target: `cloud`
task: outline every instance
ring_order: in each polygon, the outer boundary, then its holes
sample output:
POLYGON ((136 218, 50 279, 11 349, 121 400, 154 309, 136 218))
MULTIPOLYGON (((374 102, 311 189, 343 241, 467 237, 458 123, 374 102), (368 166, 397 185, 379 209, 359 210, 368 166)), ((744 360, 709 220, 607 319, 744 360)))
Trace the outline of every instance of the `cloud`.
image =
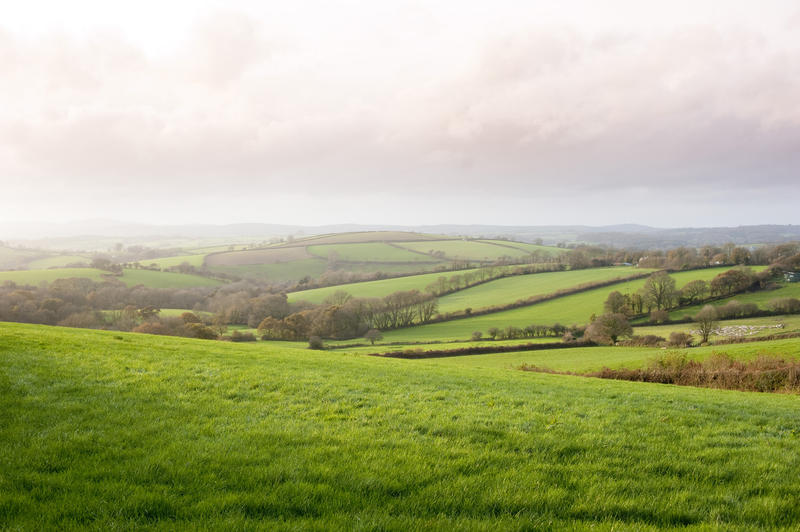
POLYGON ((396 17, 403 29, 385 23, 382 38, 355 23, 348 29, 354 34, 334 33, 313 37, 282 28, 280 22, 240 13, 217 13, 199 20, 178 50, 153 55, 111 31, 76 36, 54 33, 25 38, 0 29, 0 99, 14 104, 0 108, 0 173, 24 188, 67 182, 76 190, 97 186, 117 191, 158 190, 207 196, 221 186, 275 194, 459 193, 480 195, 488 192, 526 197, 586 190, 665 189, 686 186, 754 188, 784 187, 795 182, 800 161, 800 106, 800 39, 782 34, 779 39, 748 26, 680 25, 649 31, 611 27, 590 31, 578 25, 525 25, 475 33, 472 42, 446 33, 431 16, 418 10, 396 17), (430 32, 411 44, 397 37, 421 18, 430 32))

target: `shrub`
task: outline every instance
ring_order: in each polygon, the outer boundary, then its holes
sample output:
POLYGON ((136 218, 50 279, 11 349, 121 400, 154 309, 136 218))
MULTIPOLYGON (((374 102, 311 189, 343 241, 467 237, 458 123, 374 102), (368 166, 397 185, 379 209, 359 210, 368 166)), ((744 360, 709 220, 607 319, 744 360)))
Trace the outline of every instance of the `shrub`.
POLYGON ((675 331, 670 334, 669 339, 669 345, 675 347, 687 347, 692 344, 693 339, 691 335, 687 333, 675 331))
POLYGON ((309 349, 320 350, 324 349, 324 344, 321 338, 318 336, 311 335, 308 340, 309 345, 309 349))
POLYGON ((482 338, 482 332, 480 331, 474 331, 471 336, 471 340, 474 341, 480 341, 482 338))
POLYGON ((242 332, 234 329, 230 336, 230 340, 234 342, 255 342, 257 339, 253 333, 249 332, 242 332))
POLYGON ((800 299, 785 297, 787 298, 776 298, 769 301, 768 308, 775 312, 786 314, 791 314, 800 313, 800 299))
POLYGON ((655 310, 650 313, 650 322, 654 324, 662 324, 670 322, 669 313, 667 310, 660 309, 662 310, 655 310))

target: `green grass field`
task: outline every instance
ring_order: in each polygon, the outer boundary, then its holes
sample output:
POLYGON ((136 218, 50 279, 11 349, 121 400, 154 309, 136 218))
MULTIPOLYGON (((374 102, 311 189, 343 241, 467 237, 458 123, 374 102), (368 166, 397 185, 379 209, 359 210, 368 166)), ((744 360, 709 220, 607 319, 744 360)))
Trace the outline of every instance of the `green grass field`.
POLYGON ((0 245, 0 270, 7 269, 14 269, 26 267, 27 263, 47 254, 40 251, 14 248, 0 245))
POLYGON ((167 272, 145 270, 125 269, 123 275, 120 279, 129 286, 143 285, 152 288, 187 288, 192 287, 215 286, 224 284, 220 281, 196 275, 167 272))
POLYGON ((494 261, 503 257, 519 258, 528 255, 528 251, 516 248, 512 249, 504 245, 498 245, 483 241, 446 240, 444 241, 416 242, 401 242, 397 244, 403 247, 421 253, 442 252, 447 259, 454 260, 494 261))
POLYGON ((190 255, 185 255, 141 260, 140 263, 146 266, 155 265, 159 268, 165 269, 183 264, 185 262, 192 266, 199 268, 203 266, 205 254, 194 254, 190 255))
POLYGON ((553 257, 557 256, 565 252, 564 248, 553 247, 521 242, 500 240, 482 240, 479 242, 485 242, 498 245, 513 247, 524 251, 529 254, 536 252, 543 252, 548 254, 553 257))
POLYGON ((106 280, 119 280, 130 286, 142 285, 153 288, 183 288, 199 286, 215 286, 223 283, 216 280, 194 275, 155 271, 126 269, 121 277, 114 276, 105 271, 91 268, 63 268, 61 269, 27 270, 23 271, 0 272, 0 282, 7 281, 12 281, 20 285, 29 285, 36 286, 43 282, 52 282, 58 279, 75 278, 86 278, 98 282, 106 280))
POLYGON ((800 508, 796 503, 800 444, 796 396, 747 393, 512 371, 504 360, 494 367, 464 359, 409 361, 173 338, 0 323, 0 523, 9 530, 75 529, 374 530, 651 530, 659 527, 704 530, 798 529, 800 508))
POLYGON ((567 289, 583 284, 610 280, 645 273, 652 270, 644 270, 632 267, 616 267, 557 272, 551 272, 509 277, 485 283, 441 297, 439 301, 439 312, 443 313, 461 310, 469 307, 474 310, 490 306, 507 304, 533 296, 544 295, 567 289))
POLYGON ((0 272, 0 282, 11 281, 19 285, 27 285, 36 286, 43 282, 51 282, 58 279, 73 278, 87 278, 99 282, 103 281, 108 272, 102 270, 91 268, 64 268, 62 269, 52 269, 30 270, 0 272))
POLYGON ((752 359, 760 355, 767 355, 794 358, 800 357, 800 338, 773 341, 698 347, 686 349, 665 349, 648 347, 592 347, 464 356, 422 360, 418 362, 467 368, 517 368, 524 364, 557 370, 583 373, 595 371, 608 367, 614 369, 623 368, 638 368, 646 366, 650 360, 661 356, 668 352, 685 354, 689 359, 702 360, 715 353, 725 353, 737 359, 744 360, 752 359))
POLYGON ((429 262, 436 261, 432 257, 416 253, 380 242, 370 243, 338 244, 310 245, 306 248, 308 253, 327 260, 334 252, 340 261, 363 262, 429 262))
MULTIPOLYGON (((644 285, 646 279, 638 279, 562 297, 549 301, 520 308, 473 317, 385 332, 385 341, 467 340, 473 331, 480 331, 485 334, 490 327, 504 328, 508 326, 524 327, 532 324, 551 325, 557 323, 567 325, 588 323, 592 314, 600 315, 604 312, 603 305, 610 292, 616 290, 623 293, 634 292, 644 285)), ((680 272, 672 274, 678 287, 694 279, 710 279, 729 268, 711 268, 699 270, 680 272)))
POLYGON ((83 263, 88 264, 92 261, 88 257, 76 255, 59 255, 56 256, 39 259, 31 261, 26 264, 26 268, 34 270, 36 269, 63 268, 71 264, 83 263))
POLYGON ((288 301, 308 301, 314 303, 321 303, 329 296, 339 291, 344 291, 354 297, 362 298, 373 297, 382 297, 398 291, 418 290, 422 292, 429 285, 441 277, 448 278, 453 275, 463 274, 475 270, 462 270, 458 271, 447 271, 371 281, 333 286, 288 293, 288 301))
POLYGON ((327 268, 327 261, 316 258, 310 258, 291 262, 234 266, 214 266, 209 268, 213 271, 238 276, 244 278, 251 278, 275 282, 290 281, 298 281, 306 277, 314 278, 323 274, 327 268))
MULTIPOLYGON (((784 328, 773 328, 760 330, 751 335, 755 337, 786 333, 800 332, 800 315, 782 315, 778 316, 758 317, 719 321, 719 327, 733 327, 742 325, 759 326, 770 326, 784 324, 784 328)), ((697 328, 696 323, 680 323, 651 326, 634 326, 634 334, 642 336, 650 334, 668 338, 671 332, 684 332, 689 333, 697 328)), ((708 338, 712 342, 730 337, 723 335, 713 335, 708 338)), ((699 337, 695 334, 695 339, 699 341, 699 337)))
MULTIPOLYGON (((759 308, 766 309, 770 300, 777 298, 796 298, 800 299, 800 283, 780 283, 780 288, 773 290, 766 290, 749 293, 738 294, 729 298, 713 302, 712 305, 719 306, 724 304, 731 300, 735 300, 741 303, 753 303, 758 304, 759 308)), ((670 319, 680 319, 687 316, 693 316, 705 305, 695 305, 670 312, 670 319)))

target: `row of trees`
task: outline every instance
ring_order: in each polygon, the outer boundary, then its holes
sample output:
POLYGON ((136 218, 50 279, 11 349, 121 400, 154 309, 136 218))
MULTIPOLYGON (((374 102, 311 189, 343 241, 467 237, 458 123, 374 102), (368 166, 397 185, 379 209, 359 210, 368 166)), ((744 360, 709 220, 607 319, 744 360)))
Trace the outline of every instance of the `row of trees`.
POLYGON ((612 291, 605 302, 605 311, 609 313, 618 313, 631 316, 654 311, 663 311, 684 305, 694 304, 710 297, 726 297, 752 289, 764 289, 775 278, 777 270, 772 268, 756 273, 746 267, 737 267, 717 275, 710 283, 703 280, 690 281, 680 289, 677 288, 675 279, 666 272, 662 271, 652 274, 639 291, 629 294, 623 294, 618 291, 612 291))
POLYGON ((361 336, 370 330, 386 330, 427 323, 435 315, 438 308, 438 301, 435 296, 424 294, 416 290, 395 292, 382 298, 353 298, 342 292, 335 294, 325 304, 290 314, 282 318, 275 316, 267 316, 258 325, 259 334, 265 339, 302 340, 315 336, 323 338, 351 338, 361 336))

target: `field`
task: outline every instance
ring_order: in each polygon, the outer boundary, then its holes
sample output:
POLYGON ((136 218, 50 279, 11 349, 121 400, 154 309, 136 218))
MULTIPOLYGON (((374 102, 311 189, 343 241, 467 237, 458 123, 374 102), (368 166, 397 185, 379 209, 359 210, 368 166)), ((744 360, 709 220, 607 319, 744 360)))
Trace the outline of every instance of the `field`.
MULTIPOLYGON (((551 325, 557 323, 564 325, 583 324, 588 322, 592 314, 599 315, 603 313, 603 305, 609 293, 615 290, 625 293, 634 292, 644 285, 646 279, 638 279, 562 297, 530 306, 469 318, 425 325, 392 331, 384 333, 386 341, 445 340, 467 340, 473 331, 481 331, 485 334, 490 327, 504 328, 508 326, 524 327, 532 324, 551 325)), ((672 273, 679 287, 694 279, 710 280, 718 274, 729 269, 723 267, 672 273)))
POLYGON ((362 298, 373 297, 382 297, 398 291, 418 290, 423 292, 426 287, 441 277, 447 278, 453 275, 466 273, 475 270, 461 270, 459 271, 447 271, 372 281, 333 286, 294 292, 287 294, 289 301, 308 301, 314 303, 320 303, 335 292, 344 291, 354 297, 362 298))
POLYGON ((605 281, 646 273, 653 270, 643 270, 632 267, 616 267, 557 272, 538 273, 534 274, 509 277, 492 281, 469 288, 439 298, 439 313, 451 312, 470 308, 474 310, 495 305, 508 304, 529 297, 554 293, 558 291, 572 288, 582 284, 605 281))
POLYGON ((56 256, 39 259, 31 261, 26 264, 26 268, 34 270, 36 269, 63 268, 71 264, 75 264, 82 263, 89 264, 92 260, 84 256, 72 255, 59 255, 56 256))
MULTIPOLYGON (((780 288, 773 290, 767 290, 740 294, 712 303, 716 306, 722 305, 731 300, 735 300, 742 303, 753 303, 758 304, 759 308, 766 309, 770 300, 777 298, 796 298, 800 299, 800 283, 780 283, 780 288)), ((698 312, 704 305, 695 305, 670 312, 670 319, 680 319, 687 316, 692 316, 698 312)))
POLYGON ((490 243, 502 246, 507 246, 523 250, 527 253, 539 252, 548 254, 551 256, 557 256, 565 251, 561 248, 521 242, 501 240, 481 240, 480 242, 490 243))
MULTIPOLYGON (((800 332, 800 315, 759 317, 720 321, 718 326, 732 328, 740 326, 770 327, 783 324, 783 328, 769 328, 760 330, 749 336, 755 337, 786 333, 800 332)), ((642 336, 650 334, 668 338, 671 332, 690 332, 697 329, 696 323, 686 323, 670 324, 654 326, 640 326, 634 327, 634 334, 642 336)), ((728 338, 732 335, 712 335, 708 338, 711 342, 728 338)))
POLYGON ((152 288, 185 288, 199 286, 214 286, 222 283, 216 280, 194 275, 157 271, 126 269, 121 277, 113 275, 106 271, 90 268, 63 268, 59 269, 32 270, 0 272, 0 283, 4 281, 11 281, 21 285, 29 285, 36 286, 43 282, 52 282, 58 279, 77 278, 86 278, 98 282, 106 280, 119 280, 130 286, 142 285, 152 288))
POLYGON ((41 257, 47 254, 40 251, 18 249, 0 245, 0 270, 5 269, 15 269, 24 267, 30 261, 41 257))
POLYGON ((327 269, 327 262, 321 259, 312 258, 294 261, 270 264, 263 264, 232 266, 216 266, 211 269, 216 272, 246 278, 251 278, 275 282, 288 281, 298 281, 306 277, 314 278, 323 274, 327 269))
POLYGON ((217 280, 196 275, 167 272, 145 270, 125 269, 123 275, 120 279, 129 286, 135 286, 140 284, 152 288, 188 288, 193 287, 216 286, 223 283, 217 280))
POLYGON ((24 270, 18 271, 0 271, 0 282, 11 281, 19 285, 29 285, 36 286, 43 282, 51 282, 58 279, 73 278, 87 278, 99 282, 105 280, 109 272, 92 268, 65 268, 61 269, 24 270))
POLYGON ((222 266, 235 266, 269 264, 282 263, 307 259, 312 257, 304 247, 281 247, 279 248, 270 248, 229 252, 225 252, 212 254, 206 256, 206 264, 211 267, 222 266))
MULTIPOLYGON (((443 360, 408 361, 250 345, 0 323, 0 522, 9 529, 359 529, 363 530, 542 529, 598 530, 674 528, 741 530, 800 527, 800 508, 796 503, 800 449, 796 396, 735 392, 531 373, 508 369, 514 360, 485 365, 490 356, 443 360)), ((774 350, 797 349, 796 343, 774 344, 774 350)), ((598 358, 616 357, 597 348, 598 358)))
POLYGON ((184 262, 196 268, 202 267, 204 262, 205 256, 204 254, 193 254, 191 255, 185 255, 141 260, 140 263, 146 266, 154 265, 159 268, 166 269, 184 264, 184 262))
POLYGON ((441 252, 445 258, 452 260, 494 261, 504 257, 520 258, 530 254, 526 250, 508 247, 511 243, 499 245, 481 241, 446 240, 444 241, 418 242, 404 242, 398 245, 408 249, 422 253, 432 253, 441 252))
POLYGON ((308 252, 318 257, 327 259, 334 253, 338 260, 353 262, 438 262, 429 256, 416 253, 380 242, 372 243, 341 244, 311 245, 307 247, 308 252))
POLYGON ((369 231, 365 232, 351 232, 312 236, 304 238, 299 238, 292 242, 287 243, 286 245, 304 245, 361 243, 370 242, 387 242, 418 241, 448 239, 453 237, 440 236, 431 234, 397 231, 369 231))

